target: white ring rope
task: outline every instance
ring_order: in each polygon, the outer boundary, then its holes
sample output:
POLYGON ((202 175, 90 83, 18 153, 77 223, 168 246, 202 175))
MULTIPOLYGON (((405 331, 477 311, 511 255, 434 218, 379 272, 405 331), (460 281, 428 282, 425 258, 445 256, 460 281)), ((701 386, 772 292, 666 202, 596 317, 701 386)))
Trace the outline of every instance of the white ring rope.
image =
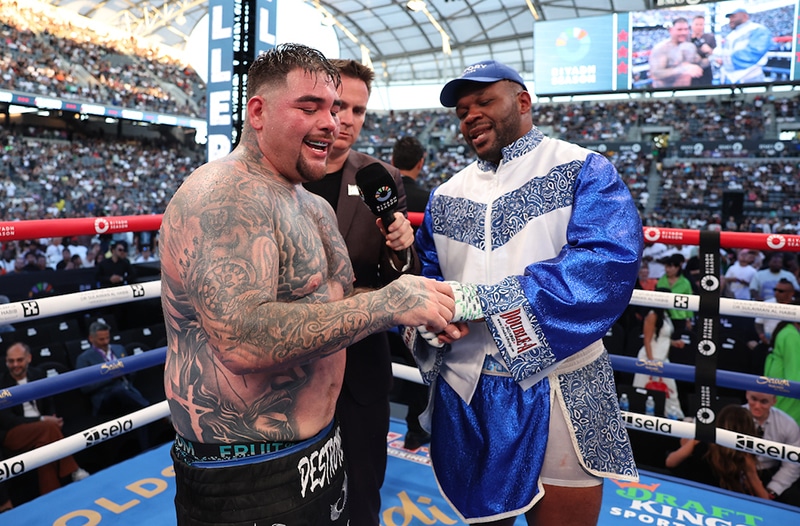
MULTIPOLYGON (((28 321, 140 300, 160 298, 161 282, 157 280, 141 283, 21 301, 0 306, 0 324, 28 321)), ((130 414, 87 429, 56 442, 2 461, 6 480, 160 419, 169 416, 168 403, 164 401, 130 414)), ((716 441, 719 445, 783 461, 800 462, 800 448, 766 440, 717 428, 716 441)), ((800 306, 723 298, 719 298, 719 313, 725 315, 772 318, 791 321, 800 321, 800 306)), ((695 438, 695 424, 623 411, 623 419, 628 428, 680 438, 695 438)), ((680 310, 699 311, 700 296, 651 291, 634 290, 630 301, 632 305, 680 310)), ((423 383, 418 368, 392 363, 394 377, 418 383, 423 383)), ((51 380, 47 378, 30 384, 51 380)))

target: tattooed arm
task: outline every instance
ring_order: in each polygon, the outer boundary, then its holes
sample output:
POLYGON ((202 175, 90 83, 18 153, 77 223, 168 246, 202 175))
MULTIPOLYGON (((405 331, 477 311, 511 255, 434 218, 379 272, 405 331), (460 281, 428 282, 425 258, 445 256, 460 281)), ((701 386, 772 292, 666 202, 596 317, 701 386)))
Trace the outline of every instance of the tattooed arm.
POLYGON ((339 389, 344 356, 329 361, 339 350, 369 334, 398 324, 444 326, 452 311, 448 288, 431 280, 407 276, 380 290, 351 296, 353 273, 332 210, 319 198, 294 185, 263 173, 256 167, 240 168, 240 163, 225 161, 207 164, 188 179, 172 199, 162 221, 162 293, 169 343, 165 381, 172 408, 177 404, 184 407, 186 422, 175 421, 180 432, 189 438, 202 435, 207 427, 200 419, 227 416, 209 440, 236 435, 298 436, 297 428, 273 434, 265 430, 253 431, 265 412, 266 393, 271 393, 270 410, 290 420, 315 383, 325 381, 339 389), (245 429, 232 433, 237 415, 260 405, 245 429))

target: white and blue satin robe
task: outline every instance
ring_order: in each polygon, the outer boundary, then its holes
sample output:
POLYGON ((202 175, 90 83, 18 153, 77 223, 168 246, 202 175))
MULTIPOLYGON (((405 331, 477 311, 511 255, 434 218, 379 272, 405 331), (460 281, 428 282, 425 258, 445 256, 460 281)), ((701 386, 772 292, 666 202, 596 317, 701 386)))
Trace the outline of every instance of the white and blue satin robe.
POLYGON ((599 477, 636 481, 638 473, 618 406, 612 369, 601 339, 630 302, 643 248, 642 224, 632 197, 612 164, 604 157, 579 146, 546 137, 536 128, 504 149, 500 165, 476 160, 433 192, 416 239, 425 277, 476 284, 485 319, 470 323, 469 335, 439 350, 417 337, 413 352, 425 380, 432 385, 431 403, 421 420, 432 430, 431 458, 440 491, 466 522, 511 517, 529 510, 543 495, 539 476, 547 440, 549 417, 554 397, 562 399, 572 443, 585 470, 599 477))

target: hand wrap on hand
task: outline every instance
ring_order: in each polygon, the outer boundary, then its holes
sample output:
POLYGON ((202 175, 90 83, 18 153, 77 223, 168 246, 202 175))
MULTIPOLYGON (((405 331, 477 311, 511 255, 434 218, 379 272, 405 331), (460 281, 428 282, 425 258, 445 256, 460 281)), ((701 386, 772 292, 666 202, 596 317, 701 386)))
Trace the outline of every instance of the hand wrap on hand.
POLYGON ((473 284, 464 284, 453 281, 444 281, 449 284, 453 290, 455 302, 455 310, 453 318, 451 322, 460 322, 473 320, 483 318, 484 316, 481 306, 480 300, 477 294, 477 286, 473 284))
POLYGON ((417 330, 420 336, 427 341, 428 344, 434 347, 438 348, 442 348, 445 344, 439 340, 437 334, 432 332, 428 331, 425 326, 418 326, 417 330))

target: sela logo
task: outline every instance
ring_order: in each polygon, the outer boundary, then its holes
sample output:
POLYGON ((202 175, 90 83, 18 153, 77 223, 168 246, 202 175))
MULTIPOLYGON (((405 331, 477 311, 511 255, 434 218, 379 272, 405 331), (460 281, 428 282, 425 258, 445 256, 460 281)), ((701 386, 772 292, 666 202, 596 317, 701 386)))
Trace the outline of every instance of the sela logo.
POLYGON ((21 302, 23 309, 23 313, 24 317, 34 317, 39 315, 40 313, 37 301, 24 301, 21 302))
POLYGON ((145 295, 145 290, 143 286, 141 285, 130 285, 133 295, 134 298, 140 297, 144 297, 145 295))
POLYGON ((779 446, 772 446, 764 443, 763 441, 750 436, 736 434, 735 445, 736 449, 765 456, 782 461, 788 461, 796 463, 800 460, 800 449, 790 445, 782 444, 779 446))
POLYGON ((2 481, 21 474, 26 471, 24 461, 16 461, 10 464, 4 461, 0 465, 0 481, 2 481))
POLYGON ((93 445, 104 441, 126 432, 130 431, 133 427, 133 421, 129 419, 127 420, 119 420, 106 425, 101 428, 97 428, 84 432, 83 435, 86 440, 86 447, 89 447, 93 445))
POLYGON ((656 432, 663 434, 672 434, 672 425, 670 421, 633 413, 629 413, 623 416, 623 419, 628 427, 656 432))

